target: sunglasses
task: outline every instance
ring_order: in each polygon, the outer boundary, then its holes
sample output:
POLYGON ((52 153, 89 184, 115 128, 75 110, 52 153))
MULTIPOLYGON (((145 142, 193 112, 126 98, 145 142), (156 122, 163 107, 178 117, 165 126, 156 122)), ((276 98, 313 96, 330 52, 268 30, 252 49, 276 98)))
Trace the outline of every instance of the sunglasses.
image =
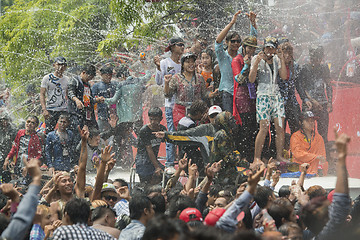
POLYGON ((110 201, 111 199, 114 203, 115 202, 119 199, 115 196, 104 196, 105 200, 110 201))
POLYGON ((230 40, 231 43, 240 43, 242 41, 238 39, 235 40, 230 40))
POLYGON ((174 44, 179 47, 184 47, 185 46, 184 43, 176 43, 178 44, 174 44))

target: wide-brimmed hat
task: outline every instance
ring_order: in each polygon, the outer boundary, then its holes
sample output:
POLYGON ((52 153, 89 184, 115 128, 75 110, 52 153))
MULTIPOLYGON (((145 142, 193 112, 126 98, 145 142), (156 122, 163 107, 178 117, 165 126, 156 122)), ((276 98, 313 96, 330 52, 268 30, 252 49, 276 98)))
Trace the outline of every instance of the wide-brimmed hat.
POLYGON ((257 45, 257 38, 253 36, 247 36, 242 42, 242 44, 248 46, 253 47, 257 47, 255 48, 259 47, 257 45))

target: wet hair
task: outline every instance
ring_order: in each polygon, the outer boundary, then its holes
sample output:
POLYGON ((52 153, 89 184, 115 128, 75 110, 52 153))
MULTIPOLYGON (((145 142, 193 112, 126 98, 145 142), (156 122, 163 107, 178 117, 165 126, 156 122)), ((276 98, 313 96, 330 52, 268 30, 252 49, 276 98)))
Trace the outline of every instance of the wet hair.
POLYGON ((283 223, 283 219, 287 220, 285 221, 290 221, 290 218, 292 213, 294 209, 292 204, 291 203, 287 198, 282 197, 280 198, 275 199, 268 209, 268 212, 272 217, 275 221, 276 227, 279 228, 283 223))
POLYGON ((162 118, 163 113, 161 109, 158 107, 152 107, 148 112, 148 116, 151 117, 158 117, 162 118))
POLYGON ((233 32, 229 32, 226 36, 225 41, 228 42, 233 38, 236 38, 234 37, 238 36, 240 41, 241 41, 241 37, 240 37, 239 33, 232 31, 233 32))
POLYGON ((180 231, 176 225, 176 223, 164 215, 159 215, 150 220, 148 223, 143 236, 142 239, 145 240, 167 239, 173 239, 178 233, 180 236, 180 231))
POLYGON ((109 205, 103 205, 105 206, 100 206, 95 208, 92 212, 91 219, 93 222, 104 217, 107 214, 114 214, 115 217, 116 215, 115 211, 108 206, 109 205))
POLYGON ((59 119, 65 119, 69 122, 70 122, 70 118, 68 114, 64 113, 65 114, 61 114, 59 117, 59 119))
POLYGON ((159 185, 152 185, 145 188, 145 194, 149 195, 150 194, 154 192, 158 193, 162 193, 163 188, 159 185))
POLYGON ((121 186, 122 187, 127 186, 128 188, 128 183, 123 179, 116 179, 112 182, 119 182, 121 186))
POLYGON ((326 190, 322 187, 318 185, 314 185, 312 186, 306 190, 305 195, 306 193, 309 197, 309 201, 310 200, 317 197, 326 197, 327 195, 326 190))
POLYGON ((112 74, 113 72, 113 68, 110 66, 105 66, 101 68, 100 71, 101 74, 112 74))
POLYGON ((204 53, 205 53, 211 57, 211 64, 212 66, 210 67, 214 68, 216 61, 216 56, 214 52, 211 48, 207 48, 205 49, 201 52, 200 56, 204 53))
POLYGON ((81 71, 86 73, 87 75, 94 76, 96 75, 96 69, 94 65, 90 64, 86 64, 82 67, 81 71))
POLYGON ((132 197, 129 203, 130 218, 135 220, 139 220, 143 214, 145 209, 150 209, 152 204, 149 198, 145 195, 135 195, 137 196, 132 196, 132 197))
POLYGON ((322 197, 316 197, 310 200, 303 208, 301 214, 301 218, 306 227, 308 227, 310 231, 316 235, 321 232, 326 223, 327 218, 328 214, 328 205, 327 203, 328 201, 326 197, 320 196, 322 197))
POLYGON ((89 131, 89 138, 92 138, 97 136, 100 135, 100 130, 94 127, 92 128, 90 128, 89 131))
POLYGON ((88 219, 90 215, 90 203, 86 200, 82 198, 72 198, 71 200, 67 202, 64 209, 64 213, 68 215, 70 219, 73 224, 82 223, 87 223, 88 219))
POLYGON ((279 232, 284 236, 288 236, 290 231, 299 231, 297 232, 302 233, 302 230, 298 224, 292 222, 288 222, 286 223, 285 223, 279 228, 279 232))
POLYGON ((175 197, 170 201, 168 211, 168 216, 171 218, 175 218, 178 212, 180 211, 180 212, 187 208, 196 208, 195 203, 190 197, 182 195, 178 195, 180 196, 175 197))
POLYGON ((273 191, 268 187, 264 186, 257 186, 254 197, 255 202, 257 203, 259 207, 263 209, 267 204, 269 200, 269 197, 273 195, 273 191))
POLYGON ((288 185, 284 185, 282 186, 281 186, 278 192, 279 197, 284 197, 288 198, 290 194, 290 186, 288 185))
POLYGON ((200 114, 204 114, 205 113, 207 109, 207 105, 204 101, 200 100, 196 100, 198 101, 193 102, 190 107, 189 110, 189 114, 193 116, 200 114))
POLYGON ((160 214, 164 214, 166 209, 166 202, 164 196, 160 193, 156 193, 154 196, 150 197, 150 200, 154 207, 154 210, 156 215, 160 214))
POLYGON ((39 121, 38 117, 34 115, 30 115, 27 119, 31 118, 31 119, 35 120, 36 124, 37 127, 39 125, 39 121))
POLYGON ((122 65, 115 70, 116 72, 116 77, 119 78, 125 77, 125 78, 131 75, 130 74, 128 67, 124 66, 126 65, 122 65))

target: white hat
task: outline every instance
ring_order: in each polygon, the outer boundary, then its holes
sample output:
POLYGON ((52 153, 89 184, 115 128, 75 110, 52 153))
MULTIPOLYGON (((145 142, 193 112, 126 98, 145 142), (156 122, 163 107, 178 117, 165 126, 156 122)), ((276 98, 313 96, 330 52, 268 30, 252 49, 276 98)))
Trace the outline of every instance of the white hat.
POLYGON ((215 105, 214 105, 210 107, 208 111, 208 114, 209 116, 215 113, 221 113, 222 111, 222 110, 219 106, 215 105))

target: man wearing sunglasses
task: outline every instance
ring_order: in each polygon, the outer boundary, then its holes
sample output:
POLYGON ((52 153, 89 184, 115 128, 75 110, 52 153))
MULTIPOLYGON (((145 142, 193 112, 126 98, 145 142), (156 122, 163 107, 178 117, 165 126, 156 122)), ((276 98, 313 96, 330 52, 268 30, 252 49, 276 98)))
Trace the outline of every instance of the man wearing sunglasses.
POLYGON ((115 208, 114 207, 118 200, 118 194, 114 185, 109 183, 104 183, 101 192, 101 196, 102 200, 104 200, 111 208, 115 208))
MULTIPOLYGON (((164 80, 164 76, 169 74, 174 75, 181 72, 181 66, 180 61, 182 54, 183 56, 185 46, 184 42, 181 38, 178 37, 170 39, 168 46, 165 48, 165 52, 171 51, 171 56, 165 59, 160 60, 160 56, 155 56, 154 63, 157 67, 155 79, 157 84, 163 86, 165 82, 164 80)), ((169 98, 165 98, 165 115, 167 123, 167 129, 170 131, 175 131, 173 120, 173 109, 175 102, 175 96, 169 98)), ((170 174, 175 172, 174 166, 175 156, 175 149, 174 144, 166 143, 166 166, 170 174)))

